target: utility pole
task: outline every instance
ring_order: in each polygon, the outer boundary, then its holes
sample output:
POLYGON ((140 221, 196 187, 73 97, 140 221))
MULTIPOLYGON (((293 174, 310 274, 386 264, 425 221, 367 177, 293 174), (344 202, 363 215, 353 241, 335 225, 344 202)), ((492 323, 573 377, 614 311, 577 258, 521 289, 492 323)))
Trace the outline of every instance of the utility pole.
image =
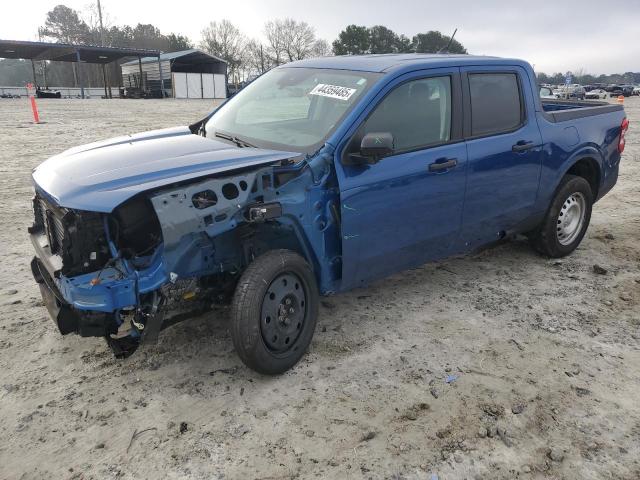
MULTIPOLYGON (((97 0, 97 4, 98 14, 100 29, 100 36, 101 46, 104 46, 105 41, 104 36, 104 30, 102 13, 101 4, 100 0, 97 0)), ((106 71, 106 64, 102 62, 103 79, 104 83, 105 95, 106 98, 112 98, 112 94, 111 87, 108 81, 108 77, 106 71)))
MULTIPOLYGON (((46 68, 47 64, 46 65, 46 60, 42 60, 41 62, 43 78, 43 81, 45 89, 48 87, 47 76, 46 68)), ((41 42, 42 40, 42 29, 38 27, 38 41, 41 42)))

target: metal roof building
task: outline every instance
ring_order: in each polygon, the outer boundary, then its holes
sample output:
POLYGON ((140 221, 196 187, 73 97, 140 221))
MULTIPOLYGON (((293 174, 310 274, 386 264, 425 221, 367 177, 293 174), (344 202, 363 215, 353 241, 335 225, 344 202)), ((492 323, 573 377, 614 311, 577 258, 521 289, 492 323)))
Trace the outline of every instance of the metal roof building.
POLYGON ((160 54, 159 57, 151 56, 128 62, 122 64, 122 85, 131 92, 146 92, 147 95, 161 97, 164 90, 165 96, 171 96, 177 98, 226 98, 226 84, 227 64, 224 60, 197 49, 191 49, 182 51, 160 54), (160 76, 163 71, 162 90, 160 76))
MULTIPOLYGON (((85 45, 43 42, 0 40, 0 58, 29 59, 33 62, 44 60, 81 63, 93 63, 105 65, 117 60, 128 57, 135 57, 155 60, 157 70, 160 51, 147 49, 125 48, 85 45)), ((84 99, 84 85, 82 72, 79 67, 78 81, 84 99)), ((35 72, 35 66, 33 70, 34 84, 37 84, 35 72)), ((107 95, 106 74, 105 76, 105 96, 107 95)), ((163 72, 158 72, 159 79, 163 72)))

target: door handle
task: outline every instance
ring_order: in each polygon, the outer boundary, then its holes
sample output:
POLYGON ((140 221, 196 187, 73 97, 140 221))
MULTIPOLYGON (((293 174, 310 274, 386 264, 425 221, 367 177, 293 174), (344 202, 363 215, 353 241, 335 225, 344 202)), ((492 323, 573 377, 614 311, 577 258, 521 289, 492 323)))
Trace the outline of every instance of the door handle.
POLYGON ((445 158, 438 159, 429 165, 429 172, 436 172, 446 170, 455 167, 457 164, 457 159, 453 158, 449 159, 445 158))
POLYGON ((520 141, 518 142, 512 146, 512 152, 522 152, 530 149, 535 147, 534 142, 530 142, 520 141))

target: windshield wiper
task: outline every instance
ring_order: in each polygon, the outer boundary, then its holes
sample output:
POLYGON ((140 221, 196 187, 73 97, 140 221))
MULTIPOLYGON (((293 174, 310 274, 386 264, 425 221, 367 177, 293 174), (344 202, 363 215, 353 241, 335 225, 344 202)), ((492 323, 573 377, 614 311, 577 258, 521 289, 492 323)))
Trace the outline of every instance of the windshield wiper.
POLYGON ((235 136, 220 132, 216 132, 215 137, 221 138, 233 142, 237 146, 241 148, 247 147, 252 148, 259 148, 254 145, 236 136, 235 136))

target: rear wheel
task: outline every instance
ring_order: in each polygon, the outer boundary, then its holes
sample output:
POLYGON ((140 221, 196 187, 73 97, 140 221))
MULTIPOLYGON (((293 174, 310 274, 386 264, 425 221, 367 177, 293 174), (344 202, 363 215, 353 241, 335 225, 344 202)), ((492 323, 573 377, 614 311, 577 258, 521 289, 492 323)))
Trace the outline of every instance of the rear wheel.
POLYGON ((590 185, 584 178, 567 174, 562 180, 544 220, 538 229, 530 235, 531 242, 535 249, 542 253, 551 257, 561 257, 569 254, 575 250, 583 238, 589 225, 592 210, 593 196, 590 185))
POLYGON ((247 366, 260 373, 269 374, 277 374, 285 372, 297 363, 305 353, 311 341, 315 328, 318 312, 318 292, 315 278, 307 262, 297 253, 287 250, 274 250, 261 256, 248 266, 237 285, 232 304, 232 324, 231 333, 235 349, 242 360, 247 366))

